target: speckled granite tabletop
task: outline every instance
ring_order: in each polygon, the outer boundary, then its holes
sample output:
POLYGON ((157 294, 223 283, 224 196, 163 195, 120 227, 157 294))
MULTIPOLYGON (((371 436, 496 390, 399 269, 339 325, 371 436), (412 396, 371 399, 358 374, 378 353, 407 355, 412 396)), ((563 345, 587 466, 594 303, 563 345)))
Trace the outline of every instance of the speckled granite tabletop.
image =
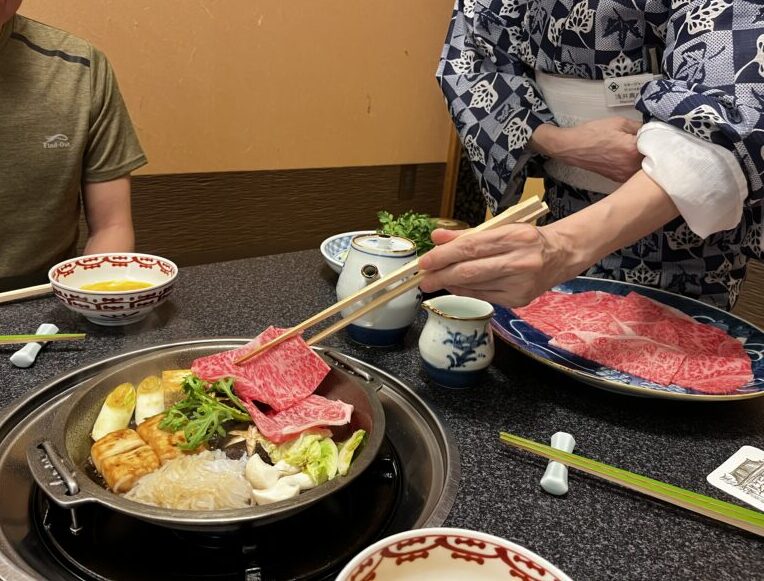
MULTIPOLYGON (((501 429, 545 443, 559 429, 574 434, 581 454, 718 498, 732 500, 706 482, 704 477, 744 444, 764 447, 764 398, 737 402, 702 403, 643 399, 610 393, 577 383, 501 345, 485 383, 467 390, 451 391, 429 384, 420 367, 416 344, 425 316, 422 312, 400 350, 372 350, 350 343, 342 332, 326 343, 388 371, 406 381, 435 408, 454 433, 461 454, 462 477, 456 502, 445 525, 481 530, 507 538, 540 554, 575 579, 764 579, 764 540, 575 472, 570 475, 570 492, 564 497, 549 496, 538 485, 547 462, 506 448, 497 439, 501 429)), ((16 347, 0 346, 0 404, 4 405, 63 371, 123 350, 197 337, 250 336, 270 324, 290 327, 334 302, 336 275, 325 266, 317 250, 181 269, 173 297, 146 320, 129 327, 109 329, 90 324, 51 297, 0 306, 0 328, 5 333, 33 333, 41 322, 55 323, 64 332, 87 332, 85 342, 49 344, 30 369, 17 369, 7 360, 16 347)))

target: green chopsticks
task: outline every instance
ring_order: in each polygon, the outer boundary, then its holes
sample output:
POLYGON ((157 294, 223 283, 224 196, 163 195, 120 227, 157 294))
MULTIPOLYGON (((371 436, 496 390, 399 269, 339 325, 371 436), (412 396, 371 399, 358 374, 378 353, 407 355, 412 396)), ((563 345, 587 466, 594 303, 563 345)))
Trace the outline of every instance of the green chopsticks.
POLYGON ((764 537, 764 513, 756 511, 700 494, 571 453, 564 452, 543 444, 502 432, 499 437, 504 443, 561 463, 627 488, 666 502, 695 512, 764 537))
POLYGON ((36 342, 66 341, 69 340, 81 340, 85 338, 86 334, 83 333, 79 334, 65 334, 43 335, 30 334, 12 335, 0 335, 0 345, 14 344, 36 342))

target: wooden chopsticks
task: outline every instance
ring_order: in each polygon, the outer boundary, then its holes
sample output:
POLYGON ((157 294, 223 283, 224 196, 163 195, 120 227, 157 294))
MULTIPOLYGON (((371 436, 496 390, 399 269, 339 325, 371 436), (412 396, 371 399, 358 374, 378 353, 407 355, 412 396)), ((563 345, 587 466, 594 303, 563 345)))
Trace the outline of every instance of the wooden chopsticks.
POLYGON ((85 339, 86 334, 59 334, 47 335, 25 334, 21 334, 19 335, 0 335, 0 345, 18 344, 35 342, 37 343, 58 341, 77 340, 85 339))
POLYGON ((13 301, 45 295, 52 292, 52 288, 50 283, 43 284, 4 292, 0 292, 0 303, 12 302, 13 301))
POLYGON ((512 446, 561 463, 613 483, 674 505, 678 506, 764 537, 764 513, 752 510, 687 490, 578 455, 561 451, 544 444, 502 432, 500 436, 501 441, 512 446))
MULTIPOLYGON (((381 278, 290 329, 276 338, 255 348, 237 359, 235 364, 241 364, 288 339, 302 333, 311 327, 338 313, 358 301, 382 290, 407 277, 412 277, 392 288, 313 337, 307 340, 308 344, 312 345, 328 337, 346 326, 359 317, 417 286, 425 272, 416 273, 419 267, 417 258, 384 277, 381 278)), ((548 207, 535 196, 514 206, 462 235, 467 236, 514 222, 531 222, 547 213, 548 207)))

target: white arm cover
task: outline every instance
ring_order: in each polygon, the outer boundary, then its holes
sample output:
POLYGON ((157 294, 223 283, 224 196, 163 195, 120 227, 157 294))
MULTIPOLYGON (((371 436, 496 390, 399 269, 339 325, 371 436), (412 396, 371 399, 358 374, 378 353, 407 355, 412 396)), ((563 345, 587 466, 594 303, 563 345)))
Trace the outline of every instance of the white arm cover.
POLYGON ((748 193, 746 178, 735 156, 726 148, 703 140, 664 122, 653 121, 644 125, 637 134, 637 148, 645 157, 641 165, 646 174, 667 192, 692 231, 700 237, 705 238, 716 232, 733 228, 741 221, 743 203, 748 193))

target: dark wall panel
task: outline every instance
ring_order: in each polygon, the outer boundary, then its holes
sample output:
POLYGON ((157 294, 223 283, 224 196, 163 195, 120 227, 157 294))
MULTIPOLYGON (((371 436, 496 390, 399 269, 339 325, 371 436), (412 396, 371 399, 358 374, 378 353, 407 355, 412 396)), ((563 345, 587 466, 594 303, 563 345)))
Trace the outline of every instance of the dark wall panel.
POLYGON ((408 210, 439 214, 445 164, 424 164, 420 165, 314 169, 135 176, 133 180, 133 210, 137 250, 164 256, 186 265, 315 248, 329 235, 351 230, 375 228, 377 224, 376 212, 383 209, 396 213, 408 210))

